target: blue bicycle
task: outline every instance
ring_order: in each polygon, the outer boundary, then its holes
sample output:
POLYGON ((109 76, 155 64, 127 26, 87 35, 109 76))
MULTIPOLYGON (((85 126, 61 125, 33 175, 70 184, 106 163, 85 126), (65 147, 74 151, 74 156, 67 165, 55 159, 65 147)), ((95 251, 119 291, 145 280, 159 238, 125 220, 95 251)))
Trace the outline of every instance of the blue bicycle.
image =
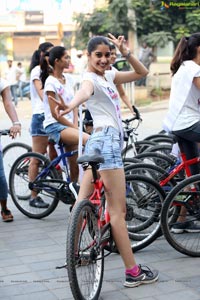
POLYGON ((32 152, 25 153, 18 158, 16 160, 12 166, 9 177, 9 187, 11 198, 18 209, 25 215, 31 218, 40 219, 45 217, 52 213, 57 206, 59 201, 61 201, 72 206, 76 199, 79 186, 75 183, 71 182, 67 160, 67 158, 77 154, 77 150, 66 152, 65 153, 64 144, 60 143, 58 146, 60 153, 56 158, 51 161, 44 155, 38 153, 32 152), (29 201, 31 197, 31 190, 36 191, 38 196, 41 196, 44 201, 49 204, 47 208, 37 208, 29 205, 29 201), (32 181, 30 181, 30 168, 29 170, 30 162, 34 159, 38 167, 38 176, 32 181))

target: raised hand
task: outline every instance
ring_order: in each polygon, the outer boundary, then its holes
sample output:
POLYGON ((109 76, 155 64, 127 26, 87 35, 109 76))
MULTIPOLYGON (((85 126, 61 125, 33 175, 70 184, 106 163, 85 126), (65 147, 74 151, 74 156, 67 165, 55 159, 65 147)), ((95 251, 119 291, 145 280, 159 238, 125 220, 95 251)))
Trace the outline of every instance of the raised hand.
POLYGON ((117 38, 113 35, 110 33, 108 33, 108 37, 109 41, 113 43, 119 50, 122 54, 127 51, 127 45, 126 47, 125 43, 126 42, 124 36, 122 35, 123 36, 118 36, 118 38, 117 38))
POLYGON ((56 102, 55 111, 57 118, 64 115, 68 113, 72 110, 70 106, 71 105, 66 105, 62 97, 60 96, 62 95, 58 95, 60 100, 58 100, 50 95, 49 94, 48 99, 54 102, 55 104, 56 102))

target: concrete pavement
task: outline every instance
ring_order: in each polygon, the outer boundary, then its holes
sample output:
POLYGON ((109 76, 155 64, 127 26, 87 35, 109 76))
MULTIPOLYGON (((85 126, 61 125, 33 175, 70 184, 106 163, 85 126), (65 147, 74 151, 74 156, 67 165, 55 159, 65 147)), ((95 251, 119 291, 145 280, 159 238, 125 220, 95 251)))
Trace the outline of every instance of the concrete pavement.
MULTIPOLYGON (((0 221, 0 300, 69 300, 73 299, 70 290, 66 269, 56 269, 56 266, 62 265, 65 261, 65 251, 67 220, 69 215, 69 209, 67 205, 60 203, 54 212, 46 218, 39 220, 30 219, 20 213, 9 198, 9 207, 13 213, 15 218, 14 222, 6 224, 0 221)), ((199 267, 200 259, 185 256, 177 252, 172 248, 168 244, 164 238, 160 237, 151 245, 135 254, 137 263, 146 264, 158 269, 160 273, 160 277, 158 282, 150 285, 145 285, 132 289, 123 288, 124 274, 124 270, 122 261, 119 255, 113 254, 107 257, 105 263, 105 268, 103 285, 100 299, 109 300, 180 300, 200 300, 200 269, 199 267)), ((139 109, 141 110, 143 121, 138 131, 139 135, 138 138, 157 132, 161 129, 162 119, 166 112, 167 102, 153 104, 149 107, 139 109)), ((19 102, 17 110, 23 125, 23 130, 22 137, 17 139, 24 142, 30 142, 30 137, 28 131, 28 127, 31 115, 29 102, 19 102)), ((1 120, 1 128, 11 125, 6 117, 1 120)), ((9 143, 6 136, 3 143, 9 143)))

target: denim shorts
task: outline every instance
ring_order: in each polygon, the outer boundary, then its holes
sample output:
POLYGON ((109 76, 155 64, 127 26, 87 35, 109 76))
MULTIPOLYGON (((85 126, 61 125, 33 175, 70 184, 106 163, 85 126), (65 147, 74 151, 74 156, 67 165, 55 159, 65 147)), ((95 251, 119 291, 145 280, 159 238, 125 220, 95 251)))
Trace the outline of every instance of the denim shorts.
POLYGON ((56 123, 51 124, 46 127, 45 130, 47 134, 49 137, 49 139, 51 139, 57 144, 59 143, 60 139, 60 132, 65 129, 69 127, 68 126, 60 124, 61 123, 56 122, 56 123))
POLYGON ((30 128, 30 132, 31 136, 47 136, 47 134, 43 126, 44 117, 44 113, 40 113, 42 114, 33 114, 30 128))
POLYGON ((97 131, 93 133, 92 134, 89 138, 86 144, 84 154, 91 155, 97 153, 101 154, 104 158, 104 163, 101 163, 100 166, 99 170, 113 169, 117 169, 125 167, 123 165, 121 153, 121 147, 120 134, 118 130, 113 127, 103 127, 101 131, 97 131))

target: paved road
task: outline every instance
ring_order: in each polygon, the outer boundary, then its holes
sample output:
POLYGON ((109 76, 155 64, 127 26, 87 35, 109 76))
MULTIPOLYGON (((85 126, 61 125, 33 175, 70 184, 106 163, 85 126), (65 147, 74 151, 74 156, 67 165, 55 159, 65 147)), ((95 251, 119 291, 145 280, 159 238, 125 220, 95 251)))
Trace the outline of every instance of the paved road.
MULTIPOLYGON (((65 260, 65 246, 67 222, 69 213, 68 207, 61 202, 54 212, 46 218, 41 220, 35 220, 27 218, 17 210, 9 198, 9 206, 13 211, 15 219, 13 223, 5 224, 0 221, 0 300, 65 300, 73 299, 70 291, 68 279, 65 269, 57 270, 55 267, 63 264, 65 260)), ((101 299, 108 300, 169 300, 200 300, 200 259, 185 256, 177 252, 169 246, 163 237, 161 237, 145 249, 136 253, 136 259, 138 263, 146 264, 157 268, 160 272, 160 278, 157 283, 150 285, 142 286, 132 289, 123 288, 124 274, 124 269, 120 256, 115 254, 111 255, 106 258, 104 281, 101 295, 101 299)), ((147 108, 142 108, 143 122, 139 129, 139 139, 149 134, 157 132, 161 129, 162 119, 166 111, 167 102, 162 102, 147 108)), ((30 142, 28 130, 28 126, 30 118, 30 103, 24 101, 19 103, 17 110, 23 125, 23 131, 22 136, 18 140, 25 142, 30 142)), ((1 118, 1 128, 9 126, 9 121, 1 118)), ((5 137, 3 142, 6 144, 10 141, 5 137)))

